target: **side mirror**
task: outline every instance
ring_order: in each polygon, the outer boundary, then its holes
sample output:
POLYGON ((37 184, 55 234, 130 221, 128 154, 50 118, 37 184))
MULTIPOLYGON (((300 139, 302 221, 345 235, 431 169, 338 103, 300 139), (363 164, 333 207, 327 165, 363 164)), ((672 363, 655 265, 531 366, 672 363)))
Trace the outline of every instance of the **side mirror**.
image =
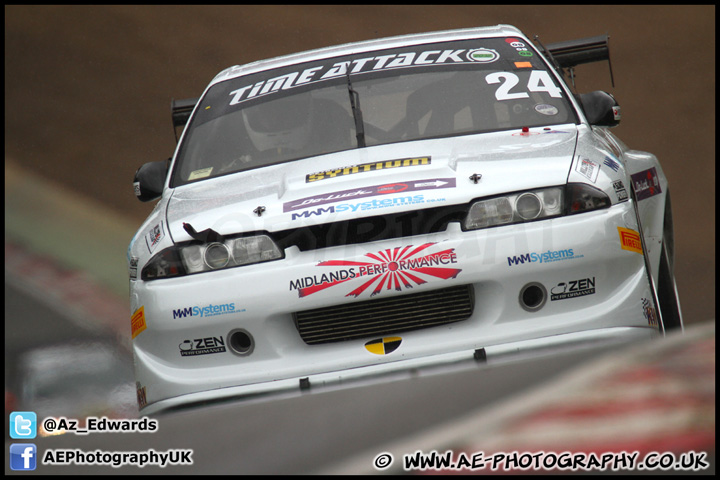
POLYGON ((585 94, 579 95, 579 99, 589 123, 593 125, 611 127, 617 126, 621 120, 620 106, 612 95, 603 91, 595 91, 585 94))
POLYGON ((161 197, 168 170, 168 161, 157 161, 144 164, 136 171, 133 181, 135 194, 140 201, 145 202, 155 200, 161 197))

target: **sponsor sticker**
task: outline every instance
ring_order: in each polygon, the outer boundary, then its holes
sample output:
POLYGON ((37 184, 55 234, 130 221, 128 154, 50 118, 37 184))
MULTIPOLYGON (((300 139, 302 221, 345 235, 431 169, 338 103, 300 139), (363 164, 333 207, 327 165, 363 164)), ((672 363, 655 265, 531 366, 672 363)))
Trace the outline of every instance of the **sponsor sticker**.
POLYGON ((656 170, 654 167, 647 170, 631 175, 631 179, 638 201, 646 199, 658 194, 661 193, 660 181, 656 170))
POLYGON ((649 326, 658 327, 658 320, 657 315, 655 309, 650 301, 646 298, 642 298, 642 304, 643 314, 648 323, 649 326))
POLYGON ((600 167, 599 164, 589 159, 579 157, 577 162, 576 171, 585 177, 592 182, 595 183, 597 178, 600 167))
POLYGON ((147 404, 147 394, 146 387, 141 385, 140 382, 136 382, 136 389, 138 408, 140 409, 144 408, 147 404))
POLYGON ((325 194, 311 196, 289 202, 283 203, 283 211, 287 212, 354 199, 398 193, 406 193, 425 190, 435 190, 449 188, 454 188, 456 185, 455 178, 434 178, 407 182, 384 184, 338 191, 325 194))
POLYGON ((165 235, 165 232, 163 222, 160 222, 152 228, 150 232, 145 236, 147 246, 151 254, 160 242, 161 242, 165 235))
POLYGON ((183 341, 178 346, 181 356, 195 356, 227 352, 226 349, 224 340, 221 335, 220 337, 208 337, 183 341))
POLYGON ((606 156, 603 162, 603 164, 611 169, 615 172, 618 172, 620 165, 618 162, 608 156, 606 156))
POLYGON ((298 292, 298 298, 304 298, 323 290, 348 282, 353 286, 347 288, 346 297, 358 297, 365 292, 370 292, 371 297, 379 294, 384 290, 403 291, 436 279, 445 280, 456 278, 462 270, 454 267, 457 263, 457 256, 453 248, 433 252, 436 242, 416 246, 410 245, 366 254, 360 261, 334 260, 319 262, 316 267, 331 267, 333 269, 295 279, 290 281, 289 290, 298 292))
POLYGON ((363 202, 342 203, 335 206, 321 207, 314 209, 301 211, 297 213, 293 212, 290 219, 294 220, 338 212, 354 212, 381 209, 396 206, 403 206, 418 205, 428 203, 443 203, 446 199, 442 197, 432 198, 426 198, 422 195, 396 197, 391 199, 375 199, 363 202))
POLYGON ((144 313, 144 306, 141 306, 131 317, 131 334, 133 339, 139 334, 147 328, 144 313))
POLYGON ((633 230, 621 227, 617 227, 620 236, 621 248, 627 250, 638 253, 643 254, 641 239, 639 233, 633 230))
POLYGON ((490 63, 495 61, 499 58, 499 54, 494 50, 486 48, 477 48, 479 49, 470 50, 467 54, 467 58, 471 61, 483 63, 490 63))
POLYGON ((391 353, 397 349, 400 345, 402 341, 402 337, 385 337, 383 338, 377 339, 369 341, 364 345, 366 349, 371 353, 378 355, 386 355, 391 353))
POLYGON ((533 56, 533 53, 527 48, 526 44, 519 39, 515 38, 509 38, 504 41, 507 43, 516 50, 516 51, 520 56, 527 57, 533 56))
MULTIPOLYGON (((229 93, 229 105, 236 105, 249 100, 278 92, 351 75, 399 69, 453 65, 485 64, 495 62, 499 57, 498 51, 488 48, 444 48, 439 43, 429 49, 417 51, 403 50, 388 50, 368 53, 368 56, 357 55, 351 60, 328 59, 318 63, 310 63, 299 66, 297 70, 292 71, 252 83, 247 83, 229 93)), ((218 76, 229 76, 238 73, 234 67, 221 72, 218 76)), ((516 48, 521 55, 533 55, 527 48, 516 48)), ((478 43, 475 39, 460 44, 474 47, 478 43)), ((453 46, 459 45, 456 41, 453 46)))
POLYGON ((358 165, 354 165, 306 175, 306 183, 342 176, 372 171, 403 167, 426 165, 431 165, 431 157, 415 157, 413 158, 408 158, 376 162, 372 162, 358 165))
POLYGON ((625 201, 628 199, 628 195, 623 182, 620 180, 618 180, 613 182, 613 187, 618 198, 618 202, 625 201))
POLYGON ((234 302, 233 303, 221 304, 210 304, 206 306, 195 306, 173 309, 173 319, 191 317, 201 317, 201 318, 228 314, 241 313, 246 311, 246 309, 237 309, 234 302))
POLYGON ((550 250, 546 252, 533 252, 511 257, 507 257, 508 265, 510 266, 528 263, 547 263, 559 261, 576 259, 585 257, 581 254, 577 254, 572 248, 568 249, 558 250, 554 251, 550 250))
POLYGON ((131 257, 129 261, 129 275, 130 279, 136 279, 137 277, 137 268, 139 259, 136 257, 131 257))
POLYGON ((551 289, 551 301, 561 300, 580 297, 595 294, 595 277, 590 277, 586 278, 574 280, 565 282, 561 282, 551 289))

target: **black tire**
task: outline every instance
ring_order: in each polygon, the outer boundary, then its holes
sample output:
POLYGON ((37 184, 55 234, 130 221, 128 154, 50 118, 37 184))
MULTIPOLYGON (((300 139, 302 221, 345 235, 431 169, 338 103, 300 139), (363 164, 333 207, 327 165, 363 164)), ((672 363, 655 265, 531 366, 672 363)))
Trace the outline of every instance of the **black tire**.
POLYGON ((662 321, 666 333, 683 328, 681 310, 674 277, 665 242, 663 242, 659 268, 659 272, 657 293, 660 306, 662 321))
POLYGON ((658 301, 664 329, 666 333, 683 328, 682 317, 680 303, 674 276, 674 245, 672 215, 671 210, 670 196, 668 191, 666 200, 662 249, 659 265, 657 293, 658 301))

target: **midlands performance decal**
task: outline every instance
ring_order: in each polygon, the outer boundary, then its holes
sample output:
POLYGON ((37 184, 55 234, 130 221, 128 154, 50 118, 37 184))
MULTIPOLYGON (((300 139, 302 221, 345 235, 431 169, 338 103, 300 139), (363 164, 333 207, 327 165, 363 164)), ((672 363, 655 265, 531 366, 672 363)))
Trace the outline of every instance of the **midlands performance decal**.
POLYGON ((432 242, 417 246, 398 247, 366 254, 367 261, 331 260, 318 263, 317 267, 339 267, 333 271, 291 280, 289 287, 290 291, 297 290, 299 298, 306 297, 322 290, 342 284, 351 280, 362 279, 362 283, 344 295, 358 298, 364 291, 369 291, 371 297, 379 294, 383 289, 400 291, 409 289, 416 285, 426 284, 429 279, 438 278, 444 280, 455 278, 463 270, 451 267, 458 262, 454 247, 432 253, 426 252, 437 243, 432 242))

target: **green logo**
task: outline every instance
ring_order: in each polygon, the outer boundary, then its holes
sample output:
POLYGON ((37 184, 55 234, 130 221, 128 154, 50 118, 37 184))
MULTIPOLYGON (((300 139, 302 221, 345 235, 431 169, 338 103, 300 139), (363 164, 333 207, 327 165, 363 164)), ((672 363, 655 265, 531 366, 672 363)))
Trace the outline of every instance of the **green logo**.
POLYGON ((480 48, 473 50, 469 51, 467 55, 468 59, 474 62, 487 63, 496 61, 499 57, 498 53, 494 50, 485 48, 480 48))

